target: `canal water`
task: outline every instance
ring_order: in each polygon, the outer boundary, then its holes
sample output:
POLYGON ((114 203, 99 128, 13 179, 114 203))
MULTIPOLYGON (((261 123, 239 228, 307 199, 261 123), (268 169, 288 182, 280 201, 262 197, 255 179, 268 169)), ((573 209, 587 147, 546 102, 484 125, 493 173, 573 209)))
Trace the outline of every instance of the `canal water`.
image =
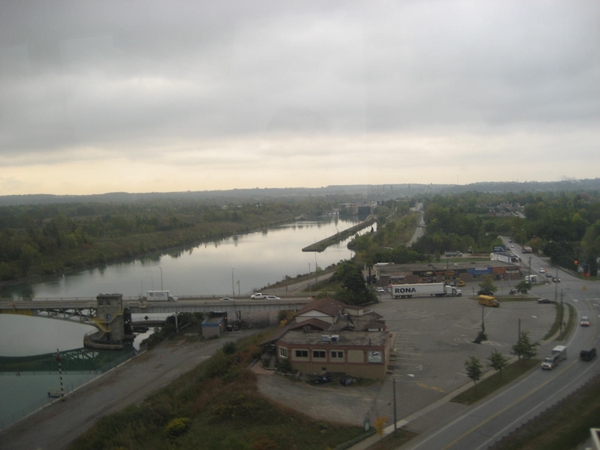
MULTIPOLYGON (((127 297, 142 296, 149 290, 169 290, 172 296, 214 296, 249 295, 256 290, 274 283, 288 276, 293 277, 300 274, 314 273, 316 267, 322 269, 354 256, 347 246, 349 239, 329 247, 322 253, 301 252, 303 248, 357 224, 359 220, 344 220, 335 217, 316 221, 299 221, 267 229, 263 231, 241 235, 193 247, 177 249, 166 253, 46 279, 38 283, 29 283, 3 288, 0 292, 2 298, 43 300, 47 298, 94 298, 100 293, 119 293, 127 297)), ((30 365, 25 361, 22 366, 11 364, 9 370, 2 370, 3 361, 18 362, 23 358, 35 355, 49 355, 59 349, 63 352, 81 349, 84 334, 93 328, 86 325, 59 320, 0 314, 0 428, 49 401, 47 391, 60 385, 58 367, 47 370, 27 370, 30 365)), ((63 384, 71 389, 97 376, 100 368, 63 371, 63 384)), ((103 356, 98 359, 104 366, 112 364, 103 356)), ((123 355, 132 355, 136 349, 128 349, 123 355)), ((121 354, 112 353, 114 361, 121 358, 121 354)))

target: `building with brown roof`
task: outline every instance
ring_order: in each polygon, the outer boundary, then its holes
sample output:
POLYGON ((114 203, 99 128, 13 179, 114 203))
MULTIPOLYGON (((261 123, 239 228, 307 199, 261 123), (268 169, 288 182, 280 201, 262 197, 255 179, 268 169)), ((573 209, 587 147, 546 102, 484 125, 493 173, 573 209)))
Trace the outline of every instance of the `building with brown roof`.
POLYGON ((279 329, 263 343, 274 343, 277 359, 287 359, 294 370, 304 374, 327 372, 334 374, 375 379, 385 379, 391 351, 391 336, 381 315, 360 306, 348 305, 330 298, 323 298, 308 304, 295 315, 291 323, 279 329))

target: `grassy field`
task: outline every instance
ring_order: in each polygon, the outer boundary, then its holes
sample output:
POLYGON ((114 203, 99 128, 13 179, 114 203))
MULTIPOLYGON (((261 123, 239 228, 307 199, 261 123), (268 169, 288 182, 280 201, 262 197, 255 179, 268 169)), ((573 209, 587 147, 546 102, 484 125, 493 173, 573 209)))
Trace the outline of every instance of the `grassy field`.
POLYGON ((315 450, 333 448, 363 434, 363 427, 344 426, 313 419, 288 407, 273 403, 258 392, 255 374, 246 368, 261 353, 258 344, 267 336, 263 332, 258 334, 236 344, 226 344, 212 358, 181 377, 170 385, 149 397, 141 405, 132 405, 117 413, 103 417, 71 446, 71 450, 110 449, 184 449, 199 448, 209 450, 315 450))

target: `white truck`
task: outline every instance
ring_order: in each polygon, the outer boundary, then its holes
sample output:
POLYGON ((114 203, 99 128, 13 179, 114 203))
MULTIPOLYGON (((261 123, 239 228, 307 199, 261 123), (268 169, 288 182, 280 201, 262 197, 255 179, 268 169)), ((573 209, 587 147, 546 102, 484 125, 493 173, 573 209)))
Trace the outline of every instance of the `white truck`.
POLYGON ((552 353, 545 358, 541 365, 542 369, 547 370, 551 370, 555 368, 559 363, 567 359, 567 346, 560 345, 553 348, 552 353))
POLYGON ((426 283, 424 284, 408 284, 392 285, 391 288, 392 295, 396 298, 405 298, 429 296, 445 297, 448 296, 462 296, 462 291, 452 286, 446 285, 443 283, 426 283))
POLYGON ((147 291, 147 295, 146 297, 147 301, 177 301, 177 298, 170 295, 168 290, 154 290, 152 291, 147 291))
POLYGON ((538 279, 537 275, 529 275, 525 276, 525 281, 533 285, 537 284, 538 280, 538 279))

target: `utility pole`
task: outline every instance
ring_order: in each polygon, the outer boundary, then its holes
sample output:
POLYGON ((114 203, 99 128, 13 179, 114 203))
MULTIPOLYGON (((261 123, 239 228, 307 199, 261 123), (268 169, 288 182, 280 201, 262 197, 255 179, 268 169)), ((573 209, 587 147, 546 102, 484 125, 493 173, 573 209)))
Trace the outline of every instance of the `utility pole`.
POLYGON ((235 292, 234 275, 234 268, 232 268, 232 296, 235 296, 235 292))
POLYGON ((394 409, 393 414, 394 412, 394 435, 396 435, 397 429, 397 420, 396 401, 396 382, 395 384, 396 379, 394 377, 393 379, 393 405, 394 409))
POLYGON ((484 316, 484 306, 482 303, 481 307, 482 305, 482 329, 481 331, 483 335, 485 333, 484 316))
MULTIPOLYGON (((555 296, 554 300, 556 304, 557 301, 557 292, 558 284, 559 283, 555 282, 555 296)), ((557 266, 556 273, 556 279, 558 282, 558 268, 557 266)))

